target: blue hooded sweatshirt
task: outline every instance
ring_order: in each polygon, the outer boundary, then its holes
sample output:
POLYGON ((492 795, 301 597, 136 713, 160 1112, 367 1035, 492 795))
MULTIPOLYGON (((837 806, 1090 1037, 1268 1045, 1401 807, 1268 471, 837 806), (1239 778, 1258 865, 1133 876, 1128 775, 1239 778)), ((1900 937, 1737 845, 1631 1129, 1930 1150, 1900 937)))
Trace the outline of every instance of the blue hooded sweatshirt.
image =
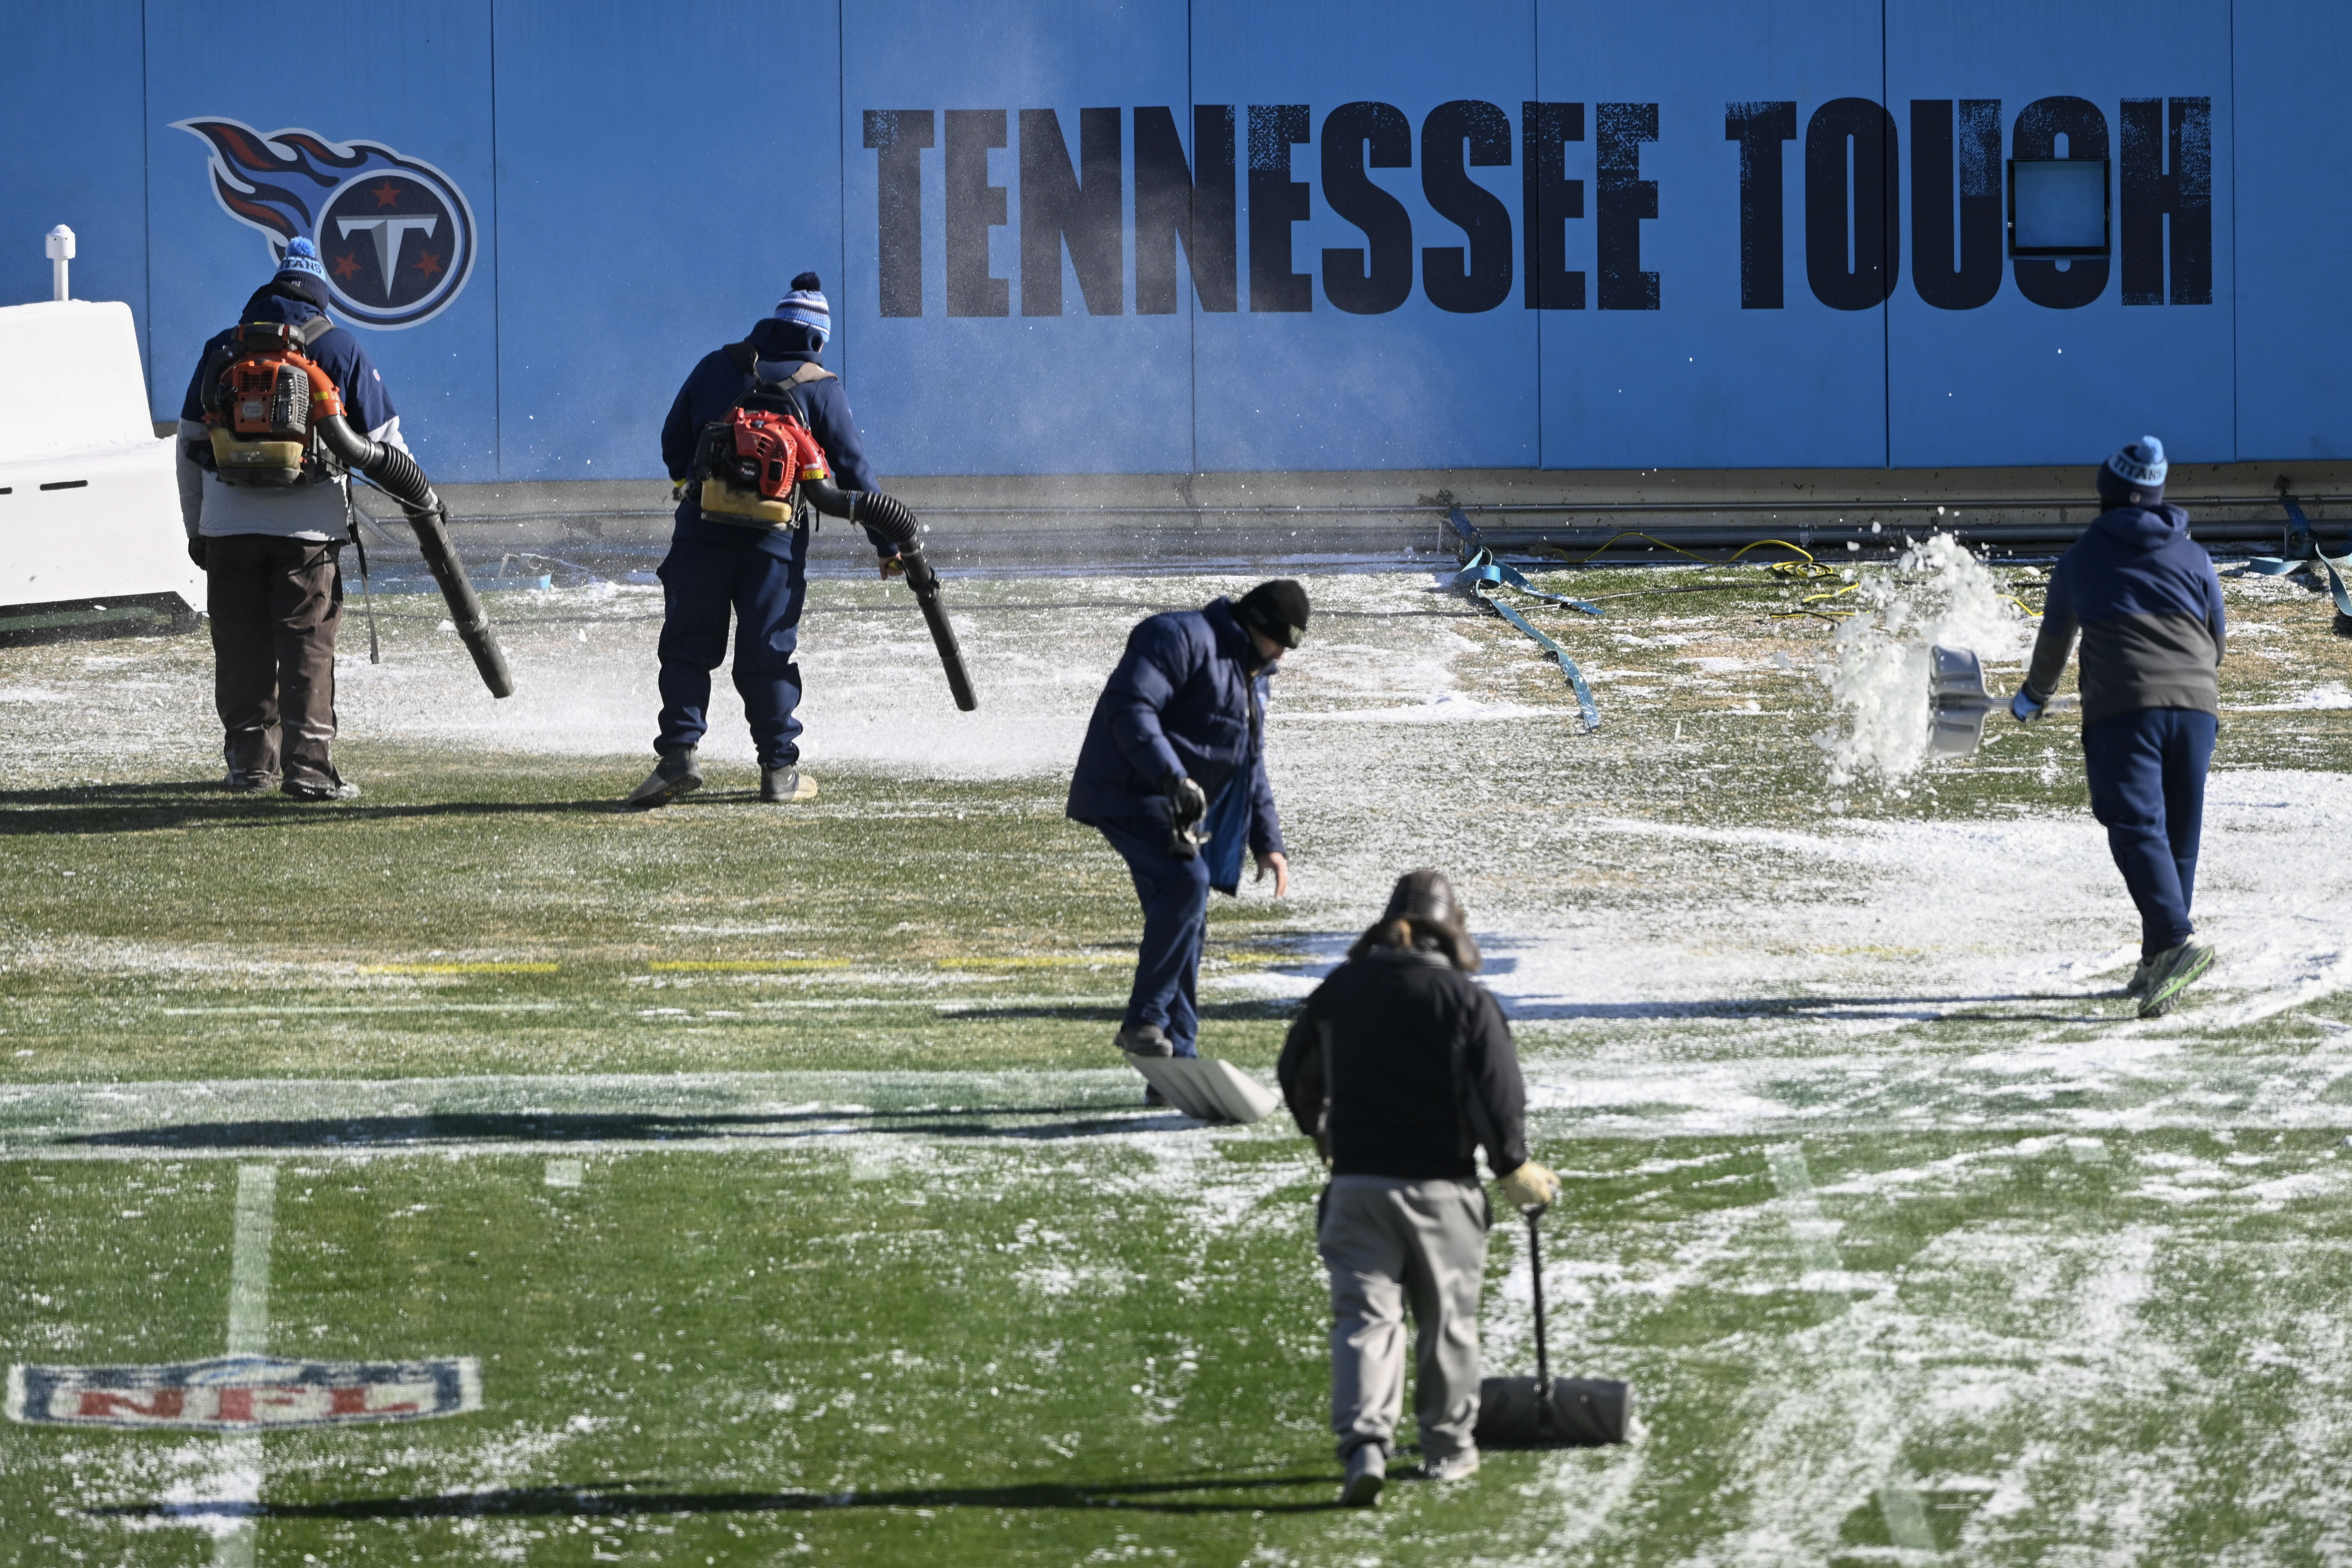
POLYGON ((2126 506, 2101 514, 2053 569, 2043 617, 2025 684, 2032 697, 2044 702, 2054 691, 2079 631, 2082 643, 2081 689, 2084 724, 2150 707, 2219 713, 2217 667, 2227 644, 2221 590, 2209 554, 2188 536, 2188 514, 2177 506, 2160 505, 2153 508, 2126 506))

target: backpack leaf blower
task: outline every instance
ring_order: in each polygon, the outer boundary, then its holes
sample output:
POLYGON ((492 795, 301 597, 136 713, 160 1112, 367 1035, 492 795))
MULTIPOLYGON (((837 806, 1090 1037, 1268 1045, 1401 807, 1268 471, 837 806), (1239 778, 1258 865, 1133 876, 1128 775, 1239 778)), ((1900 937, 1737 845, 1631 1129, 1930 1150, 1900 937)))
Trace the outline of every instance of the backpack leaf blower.
POLYGON ((845 490, 831 483, 823 452, 788 387, 761 382, 740 400, 724 420, 711 422, 699 438, 693 469, 698 507, 719 520, 771 529, 795 526, 802 498, 820 511, 872 530, 894 544, 941 661, 953 699, 961 712, 976 710, 977 698, 940 593, 939 579, 923 552, 919 522, 901 500, 879 492, 845 490))
POLYGON ((494 698, 513 695, 513 677, 479 599, 447 537, 447 510, 412 456, 397 446, 375 443, 350 425, 335 381, 304 351, 333 324, 322 314, 299 325, 264 322, 246 324, 211 357, 200 380, 214 470, 226 484, 237 487, 273 488, 319 483, 331 472, 320 455, 367 477, 401 505, 450 611, 453 622, 494 698))

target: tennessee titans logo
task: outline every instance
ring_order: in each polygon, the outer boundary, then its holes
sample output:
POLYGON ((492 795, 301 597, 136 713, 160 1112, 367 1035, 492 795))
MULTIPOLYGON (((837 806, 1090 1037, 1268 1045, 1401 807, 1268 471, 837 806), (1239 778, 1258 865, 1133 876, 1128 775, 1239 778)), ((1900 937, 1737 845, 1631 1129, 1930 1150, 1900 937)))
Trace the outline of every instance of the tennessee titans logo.
POLYGON ((370 141, 338 144, 303 129, 287 129, 265 134, 234 120, 195 119, 174 123, 209 144, 213 190, 224 211, 266 235, 275 257, 293 237, 310 238, 327 269, 330 289, 345 316, 358 324, 392 330, 421 324, 444 309, 463 291, 477 249, 475 220, 461 192, 439 169, 370 141))

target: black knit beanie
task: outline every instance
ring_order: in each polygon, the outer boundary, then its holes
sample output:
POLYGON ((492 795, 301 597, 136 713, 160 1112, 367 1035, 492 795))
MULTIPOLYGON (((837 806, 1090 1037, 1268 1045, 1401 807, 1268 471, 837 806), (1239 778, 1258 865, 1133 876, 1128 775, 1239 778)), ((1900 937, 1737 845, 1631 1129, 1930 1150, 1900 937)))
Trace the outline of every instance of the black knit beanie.
POLYGON ((1284 647, 1294 650, 1301 644, 1307 626, 1310 610, 1307 595, 1299 582, 1289 580, 1275 580, 1257 585, 1234 604, 1234 612, 1243 623, 1284 647))

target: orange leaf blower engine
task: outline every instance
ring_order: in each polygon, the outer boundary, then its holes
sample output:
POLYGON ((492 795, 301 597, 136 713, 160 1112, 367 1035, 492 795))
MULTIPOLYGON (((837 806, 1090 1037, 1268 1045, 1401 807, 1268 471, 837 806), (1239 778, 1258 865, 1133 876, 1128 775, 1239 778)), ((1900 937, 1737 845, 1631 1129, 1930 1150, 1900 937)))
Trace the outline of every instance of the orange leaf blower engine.
POLYGON ((215 354, 202 381, 202 399, 215 469, 224 483, 239 487, 284 487, 309 482, 318 475, 321 462, 315 430, 318 421, 344 413, 340 393, 331 377, 303 351, 330 324, 323 316, 301 325, 247 323, 215 354))

